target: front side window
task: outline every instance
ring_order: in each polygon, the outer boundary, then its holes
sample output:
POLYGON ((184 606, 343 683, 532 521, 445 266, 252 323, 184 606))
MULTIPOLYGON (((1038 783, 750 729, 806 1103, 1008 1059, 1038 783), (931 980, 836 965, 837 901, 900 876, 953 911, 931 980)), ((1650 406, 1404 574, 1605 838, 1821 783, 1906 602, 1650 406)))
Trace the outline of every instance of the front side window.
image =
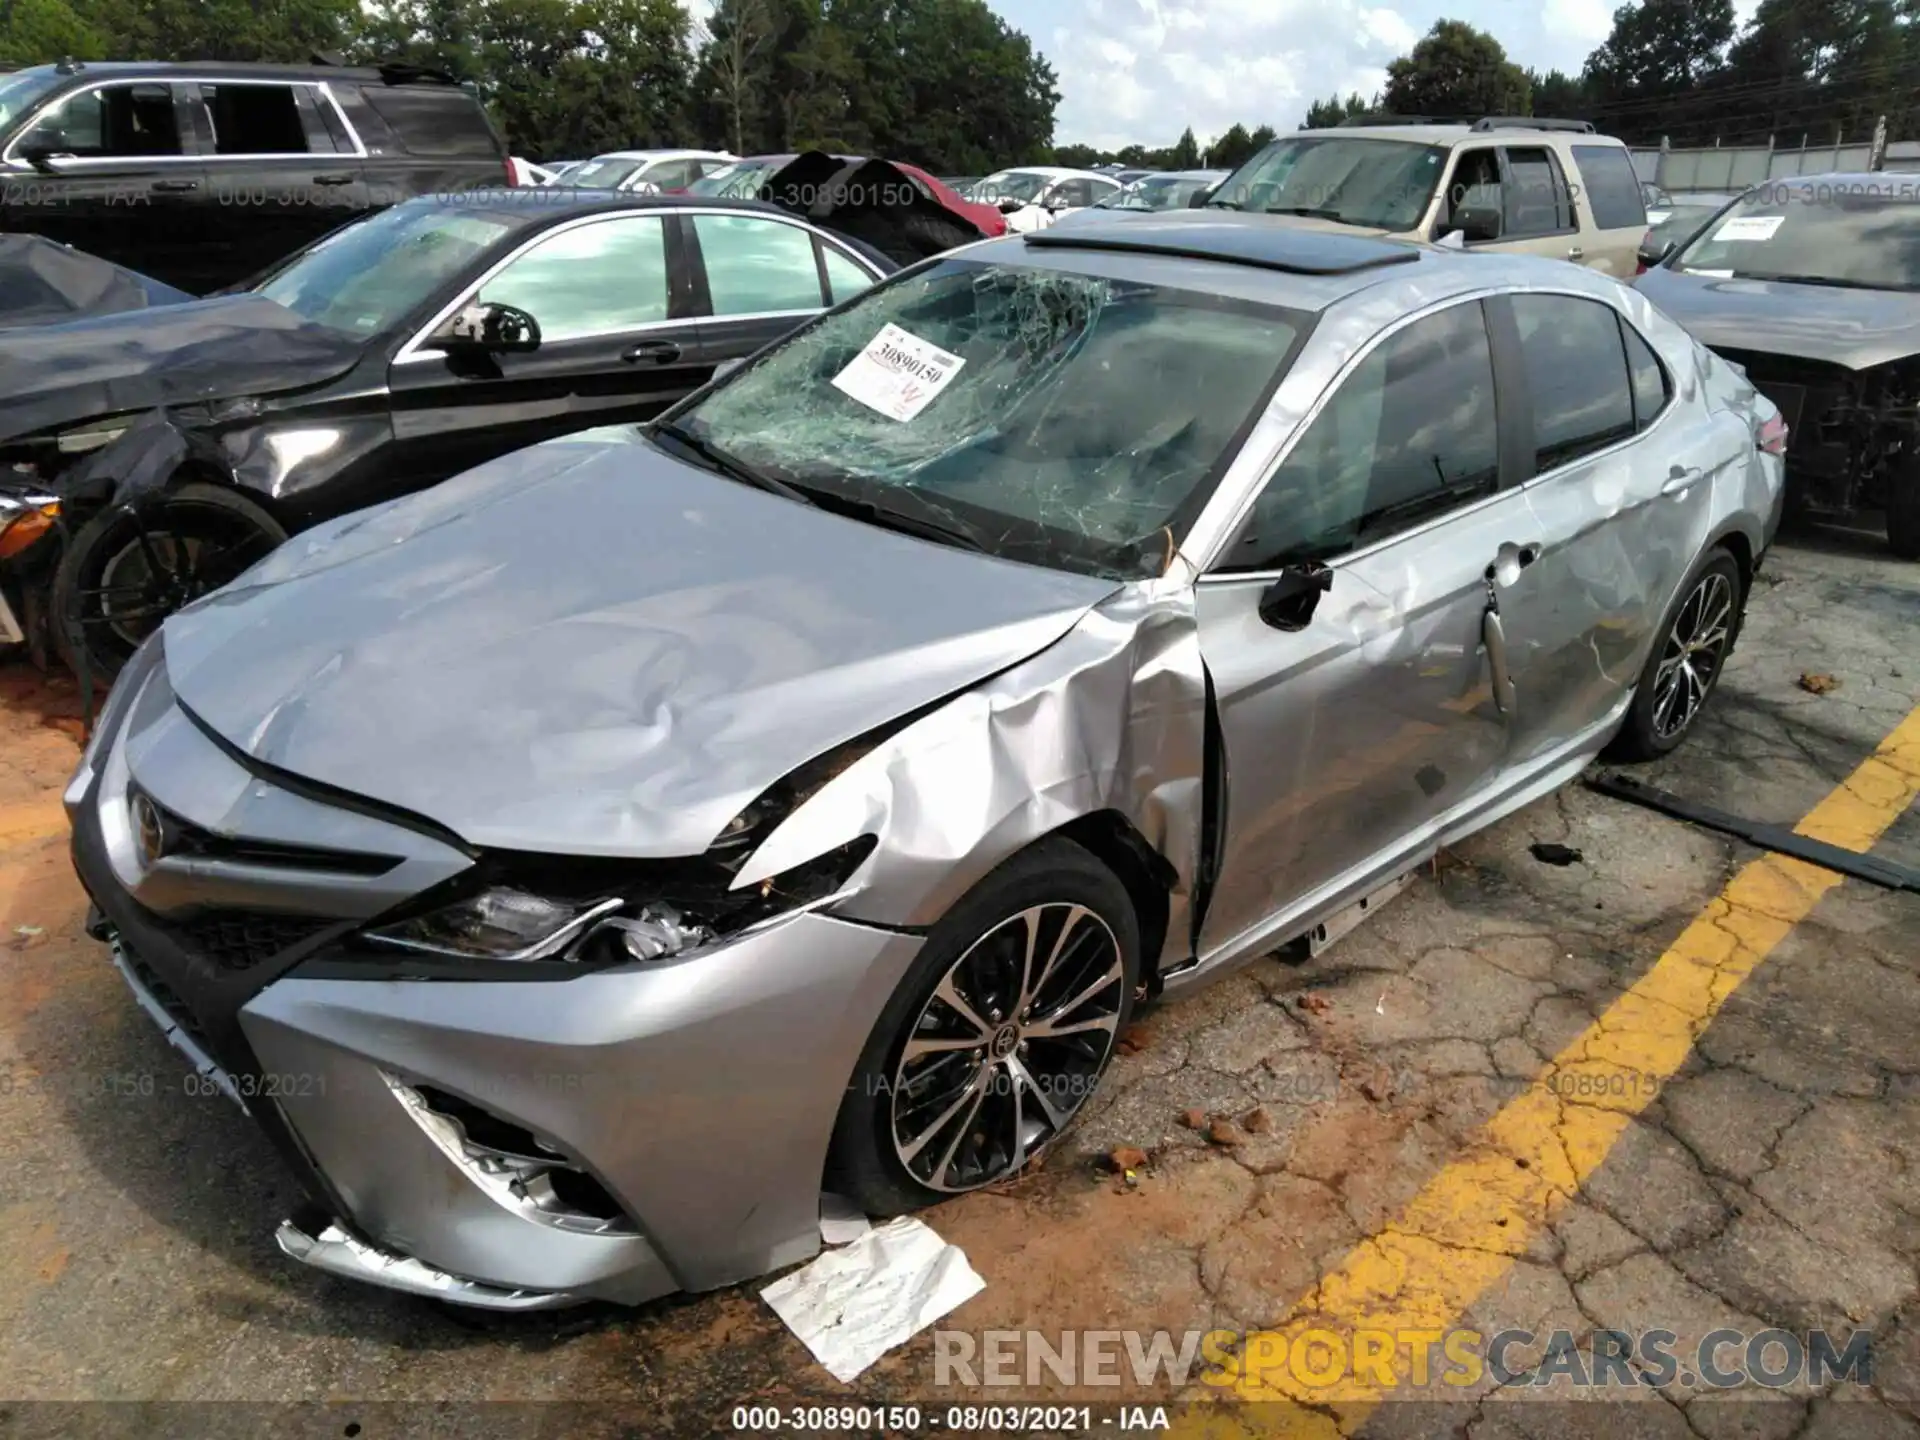
POLYGON ((1504 197, 1497 150, 1491 147, 1464 149, 1457 156, 1434 233, 1437 238, 1452 230, 1463 228, 1470 217, 1496 233, 1504 228, 1504 197))
POLYGON ((752 216, 695 215, 692 219, 704 261, 714 316, 739 316, 819 309, 824 303, 811 234, 797 226, 752 216))
POLYGON ((1787 184, 1773 183, 1751 191, 1705 226, 1671 262, 1673 268, 1696 274, 1846 288, 1920 291, 1920 201, 1910 180, 1835 180, 1787 184))
POLYGON ((1544 472, 1573 461, 1634 434, 1635 408, 1617 312, 1599 301, 1544 294, 1520 294, 1511 298, 1532 405, 1536 472, 1544 472))
POLYGON ((374 336, 400 321, 504 238, 512 228, 507 222, 412 201, 376 213, 318 241, 256 287, 256 291, 310 320, 360 336, 374 336))
POLYGON ((507 304, 526 310, 538 320, 545 343, 613 334, 669 318, 669 288, 663 223, 657 216, 620 216, 570 227, 543 238, 482 286, 477 298, 482 302, 507 304))
POLYGON ((1147 284, 1046 269, 951 259, 885 285, 797 333, 676 417, 678 424, 738 465, 812 491, 821 503, 919 515, 1007 558, 1126 578, 1159 574, 1271 390, 1308 318, 1296 312, 1147 284))
POLYGON ((1416 321, 1384 340, 1348 375, 1272 476, 1217 568, 1224 572, 1257 571, 1305 560, 1326 561, 1408 529, 1498 490, 1499 445, 1492 356, 1482 307, 1473 301, 1416 321))
POLYGON ((1291 138, 1270 145, 1223 182, 1209 199, 1209 206, 1315 217, 1391 231, 1410 230, 1419 223, 1440 180, 1447 150, 1411 142, 1329 135, 1291 138))
POLYGON ((107 85, 72 95, 41 117, 19 142, 20 150, 43 149, 52 155, 69 155, 77 158, 173 156, 184 154, 170 86, 162 83, 107 85))

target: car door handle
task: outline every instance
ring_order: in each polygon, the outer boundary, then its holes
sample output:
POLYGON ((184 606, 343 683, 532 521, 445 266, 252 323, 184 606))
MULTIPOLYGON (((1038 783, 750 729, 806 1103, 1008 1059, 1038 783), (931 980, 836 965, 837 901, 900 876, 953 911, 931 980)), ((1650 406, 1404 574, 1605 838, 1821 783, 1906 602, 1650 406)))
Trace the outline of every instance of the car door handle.
POLYGON ((1699 467, 1686 467, 1675 465, 1670 471, 1668 478, 1661 488, 1662 496, 1676 498, 1683 497, 1702 476, 1703 472, 1699 467))
POLYGON ((342 186, 352 184, 355 178, 352 174, 331 173, 312 176, 312 183, 322 186, 342 186))
POLYGON ((640 342, 621 354, 621 361, 631 364, 647 363, 668 364, 678 360, 682 353, 681 346, 672 341, 656 340, 640 342))
POLYGON ((1483 628, 1482 641, 1487 654, 1494 702, 1499 713, 1510 720, 1513 716, 1517 699, 1516 688, 1511 677, 1503 622, 1497 607, 1490 604, 1483 612, 1483 628))
POLYGON ((196 191, 199 187, 199 181, 186 179, 177 179, 173 180, 157 180, 149 186, 151 192, 160 193, 182 193, 196 191))
POLYGON ((1567 253, 1568 260, 1580 260, 1585 253, 1581 247, 1576 246, 1570 248, 1567 253))

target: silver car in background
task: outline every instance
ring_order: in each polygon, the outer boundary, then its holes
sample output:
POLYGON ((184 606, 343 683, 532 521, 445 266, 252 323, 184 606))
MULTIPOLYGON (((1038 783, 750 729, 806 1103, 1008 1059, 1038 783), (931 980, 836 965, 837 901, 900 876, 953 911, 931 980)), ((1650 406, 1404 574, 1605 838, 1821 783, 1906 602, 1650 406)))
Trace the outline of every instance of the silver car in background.
POLYGON ((823 1185, 890 1214, 1006 1179, 1060 1135, 1095 1088, 1137 998, 1192 986, 1278 947, 1456 840, 1569 780, 1602 748, 1649 757, 1684 738, 1719 676, 1780 505, 1778 413, 1640 296, 1592 271, 1187 211, 987 242, 926 263, 819 318, 651 425, 555 440, 298 536, 226 589, 171 617, 122 674, 68 794, 75 860, 116 966, 204 1084, 243 1104, 302 1178, 316 1210, 281 1227, 282 1248, 323 1269, 403 1290, 509 1310, 718 1287, 813 1254, 823 1185))

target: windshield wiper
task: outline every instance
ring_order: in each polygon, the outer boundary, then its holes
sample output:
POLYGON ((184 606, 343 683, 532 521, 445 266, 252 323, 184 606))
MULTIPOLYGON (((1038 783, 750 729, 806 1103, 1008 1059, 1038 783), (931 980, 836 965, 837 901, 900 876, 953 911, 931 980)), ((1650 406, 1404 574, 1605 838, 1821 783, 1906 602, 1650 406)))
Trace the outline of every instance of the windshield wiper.
POLYGON ((1266 207, 1265 213, 1293 215, 1327 219, 1336 222, 1343 222, 1345 218, 1337 209, 1323 207, 1275 205, 1266 207))
POLYGON ((1831 277, 1735 270, 1732 278, 1746 280, 1834 288, 1911 291, 1916 287, 1910 285, 1853 281, 1831 277))
POLYGON ((815 503, 809 494, 785 481, 752 469, 676 422, 656 422, 648 428, 650 435, 667 438, 690 453, 708 468, 729 478, 809 506, 815 503))
POLYGON ((909 513, 865 499, 809 487, 805 495, 818 507, 884 528, 980 553, 988 553, 986 546, 975 534, 957 524, 927 515, 909 513))

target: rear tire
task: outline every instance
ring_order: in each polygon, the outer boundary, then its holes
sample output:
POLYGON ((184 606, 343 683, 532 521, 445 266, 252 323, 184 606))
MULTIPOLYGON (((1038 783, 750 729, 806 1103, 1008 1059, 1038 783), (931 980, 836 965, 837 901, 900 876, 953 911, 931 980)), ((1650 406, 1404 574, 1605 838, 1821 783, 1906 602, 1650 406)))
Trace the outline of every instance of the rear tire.
POLYGON ((1630 762, 1653 760, 1672 751, 1688 736, 1714 690, 1738 634, 1744 610, 1745 596, 1739 564, 1725 548, 1716 547, 1706 553, 1686 579, 1661 624, 1622 727, 1603 752, 1605 759, 1630 762))
POLYGON ((1130 1015, 1140 968, 1140 934, 1133 902, 1116 875, 1083 848, 1063 839, 1048 839, 1015 857, 983 880, 938 922, 874 1027, 841 1105, 828 1162, 829 1185, 874 1215, 897 1215, 1010 1178, 1069 1128, 1098 1084, 1130 1015))
POLYGON ((84 524, 66 547, 53 576, 49 621, 54 644, 64 662, 78 675, 83 662, 91 665, 94 677, 109 681, 168 614, 233 579, 287 539, 287 531, 261 506, 229 487, 194 481, 168 493, 144 516, 148 544, 167 574, 151 575, 136 523, 116 506, 102 511, 84 524), (78 619, 85 649, 76 648, 71 622, 78 619))

